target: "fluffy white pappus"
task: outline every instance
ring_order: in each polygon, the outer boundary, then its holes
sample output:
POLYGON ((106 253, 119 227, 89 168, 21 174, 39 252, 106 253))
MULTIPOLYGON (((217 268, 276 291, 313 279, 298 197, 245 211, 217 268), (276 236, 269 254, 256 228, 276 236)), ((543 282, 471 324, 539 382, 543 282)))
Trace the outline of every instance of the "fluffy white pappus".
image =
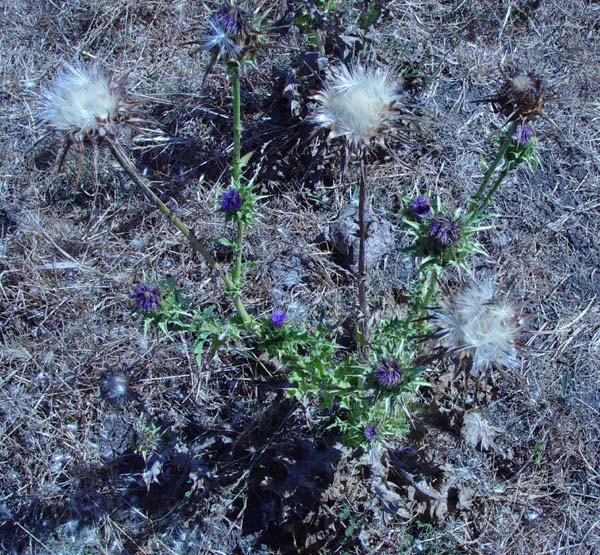
POLYGON ((52 85, 42 92, 44 107, 40 117, 40 123, 53 131, 64 132, 82 137, 89 133, 100 132, 103 127, 117 118, 124 105, 121 100, 120 84, 114 82, 100 69, 95 65, 85 66, 80 64, 76 65, 65 64, 65 69, 55 80, 52 85))
POLYGON ((520 321, 518 307, 508 299, 502 297, 492 277, 487 277, 480 281, 472 283, 461 290, 454 296, 443 301, 440 309, 433 313, 432 320, 443 345, 461 357, 469 357, 472 361, 472 372, 476 375, 489 370, 494 366, 509 368, 514 368, 517 364, 518 341, 523 329, 520 321))
POLYGON ((325 83, 325 88, 313 97, 320 104, 310 119, 314 124, 329 130, 329 138, 345 137, 351 147, 369 146, 373 143, 383 144, 386 136, 396 125, 398 118, 395 106, 399 100, 398 85, 384 68, 370 68, 357 64, 351 67, 341 64, 331 69, 325 83))

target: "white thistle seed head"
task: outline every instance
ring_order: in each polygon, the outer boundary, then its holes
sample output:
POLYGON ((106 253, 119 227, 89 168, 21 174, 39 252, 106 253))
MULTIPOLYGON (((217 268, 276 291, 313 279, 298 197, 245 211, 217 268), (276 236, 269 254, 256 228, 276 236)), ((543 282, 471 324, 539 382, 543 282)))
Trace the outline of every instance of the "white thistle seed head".
POLYGON ((51 86, 42 91, 44 106, 38 122, 51 131, 61 132, 73 138, 81 140, 90 135, 97 134, 103 137, 107 132, 107 127, 120 119, 123 113, 127 111, 128 103, 124 101, 122 91, 123 80, 114 80, 95 65, 85 66, 81 64, 71 65, 65 63, 65 69, 55 80, 51 86))
POLYGON ((330 139, 341 137, 345 138, 351 148, 368 147, 375 143, 383 145, 387 134, 396 126, 398 119, 396 108, 399 101, 398 86, 385 69, 364 67, 359 64, 349 67, 341 63, 331 69, 322 91, 313 97, 320 104, 311 117, 311 121, 318 126, 328 130, 330 139))
POLYGON ((477 375, 483 372, 491 370, 493 366, 511 368, 517 366, 517 354, 519 346, 519 338, 523 331, 523 323, 520 318, 519 308, 508 299, 502 297, 492 277, 487 277, 478 282, 474 282, 463 288, 454 296, 442 301, 440 309, 433 313, 432 322, 437 328, 436 334, 447 349, 456 353, 462 358, 467 357, 472 360, 472 372, 477 375))

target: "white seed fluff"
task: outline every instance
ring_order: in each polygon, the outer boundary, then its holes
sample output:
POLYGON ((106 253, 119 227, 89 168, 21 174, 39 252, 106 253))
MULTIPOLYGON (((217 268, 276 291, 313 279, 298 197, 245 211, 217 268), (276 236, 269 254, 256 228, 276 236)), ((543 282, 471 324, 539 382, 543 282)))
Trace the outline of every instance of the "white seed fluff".
POLYGON ((71 65, 65 64, 65 70, 59 75, 51 86, 42 92, 44 107, 40 119, 41 123, 53 131, 84 135, 91 132, 99 131, 102 126, 116 118, 121 106, 121 100, 118 91, 113 87, 110 79, 96 66, 71 65))
POLYGON ((319 104, 311 119, 318 126, 328 129, 330 138, 345 137, 351 147, 368 146, 373 142, 382 144, 386 135, 395 125, 397 118, 395 106, 399 99, 398 86, 390 77, 387 71, 381 68, 366 68, 358 64, 349 68, 343 63, 331 69, 323 90, 313 97, 319 104))
POLYGON ((433 313, 433 323, 438 327, 438 333, 444 346, 472 359, 472 371, 476 374, 490 369, 495 365, 501 367, 512 368, 517 365, 517 342, 522 330, 517 309, 508 299, 499 298, 499 293, 492 278, 488 277, 480 282, 471 284, 463 289, 455 297, 442 301, 440 310, 433 313))

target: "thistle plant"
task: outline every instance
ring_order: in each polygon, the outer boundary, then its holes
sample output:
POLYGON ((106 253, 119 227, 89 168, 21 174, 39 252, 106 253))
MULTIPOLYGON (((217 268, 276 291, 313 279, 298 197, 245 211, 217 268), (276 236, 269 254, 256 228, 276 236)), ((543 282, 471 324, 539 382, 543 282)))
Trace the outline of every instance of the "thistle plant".
MULTIPOLYGON (((141 124, 145 122, 131 112, 136 103, 127 99, 124 88, 125 78, 116 79, 96 65, 66 65, 65 69, 55 80, 53 84, 42 92, 43 106, 38 123, 46 129, 46 134, 60 134, 63 139, 63 147, 59 162, 59 168, 72 145, 77 144, 82 151, 85 144, 91 144, 95 147, 106 145, 127 176, 139 187, 150 201, 183 233, 193 250, 200 254, 211 269, 219 273, 227 289, 234 289, 234 284, 229 276, 222 272, 206 244, 194 234, 192 230, 179 219, 155 193, 148 182, 138 171, 121 144, 123 133, 123 127, 128 127, 137 132, 142 132, 141 124)), ((249 324, 251 319, 239 297, 233 299, 236 308, 243 321, 249 324)))
POLYGON ((386 69, 379 67, 368 67, 355 62, 352 66, 340 64, 331 68, 323 89, 314 97, 318 105, 311 118, 313 124, 326 131, 330 140, 340 140, 347 156, 354 156, 358 159, 360 168, 359 191, 359 244, 358 275, 359 333, 363 342, 368 341, 368 327, 367 272, 365 255, 366 239, 366 226, 365 215, 368 199, 367 174, 367 155, 370 149, 378 145, 385 147, 388 137, 397 130, 400 121, 398 85, 386 69))
POLYGON ((421 377, 424 367, 420 365, 416 347, 417 329, 411 321, 398 319, 379 322, 378 327, 373 330, 372 348, 367 359, 362 360, 342 347, 337 341, 335 331, 322 326, 311 329, 302 324, 294 322, 278 325, 277 313, 273 313, 271 320, 264 323, 259 347, 271 357, 277 357, 287 368, 289 384, 288 393, 304 403, 317 401, 325 410, 324 420, 342 432, 350 445, 357 445, 375 441, 382 441, 401 436, 408 430, 407 419, 411 409, 411 401, 419 387, 427 384, 421 377))
MULTIPOLYGON (((413 301, 410 313, 413 318, 419 319, 425 316, 425 311, 435 299, 439 281, 446 268, 452 267, 460 271, 470 272, 470 258, 475 255, 487 255, 486 251, 476 239, 476 234, 490 227, 482 225, 479 218, 473 218, 466 212, 459 208, 451 212, 444 207, 439 196, 432 202, 424 196, 418 196, 414 199, 404 198, 405 208, 403 221, 408 237, 412 239, 412 245, 406 250, 415 257, 421 278, 415 281, 413 291, 413 301)), ((425 322, 421 326, 423 330, 426 326, 425 322)))

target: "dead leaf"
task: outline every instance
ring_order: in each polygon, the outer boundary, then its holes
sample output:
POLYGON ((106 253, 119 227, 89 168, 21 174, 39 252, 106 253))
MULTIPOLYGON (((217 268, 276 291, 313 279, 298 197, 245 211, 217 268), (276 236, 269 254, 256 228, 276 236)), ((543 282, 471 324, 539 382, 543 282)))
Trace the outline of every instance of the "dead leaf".
POLYGON ((464 415, 463 425, 461 432, 465 440, 468 445, 475 448, 480 445, 482 450, 488 450, 494 447, 493 437, 501 430, 490 425, 480 413, 476 412, 469 412, 464 415))

